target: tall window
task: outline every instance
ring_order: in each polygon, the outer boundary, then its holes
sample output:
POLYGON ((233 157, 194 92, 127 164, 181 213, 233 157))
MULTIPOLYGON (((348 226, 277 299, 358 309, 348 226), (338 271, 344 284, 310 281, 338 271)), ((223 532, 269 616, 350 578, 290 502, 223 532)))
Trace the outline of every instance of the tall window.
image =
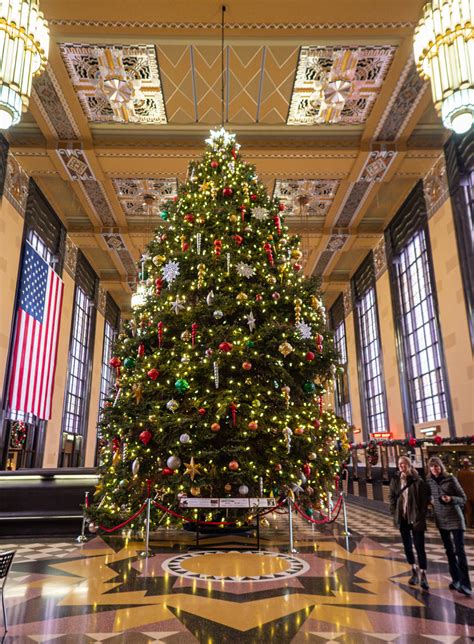
POLYGON ((414 423, 424 422, 442 418, 447 416, 437 323, 434 307, 431 279, 430 280, 425 234, 421 229, 406 245, 400 253, 399 260, 395 265, 400 304, 407 373, 414 423))
POLYGON ((59 463, 59 467, 75 467, 83 464, 85 439, 87 432, 87 428, 93 348, 93 341, 95 326, 95 307, 98 282, 97 277, 82 253, 78 252, 75 281, 74 311, 69 352, 69 362, 64 405, 62 430, 59 463))
POLYGON ((102 408, 104 403, 110 392, 115 380, 115 370, 110 366, 109 362, 112 356, 112 351, 117 332, 110 322, 109 323, 106 319, 104 327, 104 336, 102 360, 101 379, 99 401, 99 413, 102 408))
POLYGON ((413 433, 415 424, 450 418, 448 393, 446 383, 436 300, 432 275, 432 265, 428 234, 426 206, 421 182, 419 182, 396 214, 386 231, 386 244, 393 297, 395 325, 398 338, 399 360, 404 411, 407 433, 413 433))
POLYGON ((331 327, 334 334, 334 344, 339 356, 339 366, 335 378, 335 405, 336 413, 343 418, 350 426, 352 423, 352 417, 349 393, 347 350, 343 300, 342 293, 331 309, 330 314, 331 327))
POLYGON ((67 383, 63 426, 63 430, 75 434, 84 434, 86 403, 89 375, 89 359, 92 317, 92 307, 89 299, 85 293, 80 287, 76 286, 75 295, 73 328, 69 356, 69 367, 67 383))
POLYGON ((352 282, 355 304, 355 321, 359 366, 361 405, 365 438, 373 432, 388 431, 388 419, 383 371, 382 358, 375 286, 375 277, 372 252, 370 253, 361 265, 353 278, 352 282))

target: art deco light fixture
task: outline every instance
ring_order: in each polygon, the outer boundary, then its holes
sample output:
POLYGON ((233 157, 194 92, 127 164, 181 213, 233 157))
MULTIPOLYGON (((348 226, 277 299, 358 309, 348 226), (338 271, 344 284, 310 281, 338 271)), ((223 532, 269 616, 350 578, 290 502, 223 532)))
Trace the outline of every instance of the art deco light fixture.
POLYGON ((415 30, 414 41, 414 52, 417 68, 422 78, 430 79, 434 103, 445 127, 459 133, 468 131, 474 122, 474 0, 432 0, 423 7, 423 16, 415 30))
POLYGON ((29 101, 33 77, 43 71, 47 62, 49 43, 49 31, 47 22, 39 8, 38 0, 0 0, 0 129, 6 129, 20 121, 22 111, 26 111, 29 101))
POLYGON ((113 112, 113 120, 120 122, 128 122, 133 119, 135 112, 135 106, 143 103, 145 98, 141 90, 141 79, 135 77, 125 70, 123 59, 122 52, 116 49, 98 49, 97 52, 99 67, 99 77, 97 81, 97 88, 104 96, 108 101, 113 112))

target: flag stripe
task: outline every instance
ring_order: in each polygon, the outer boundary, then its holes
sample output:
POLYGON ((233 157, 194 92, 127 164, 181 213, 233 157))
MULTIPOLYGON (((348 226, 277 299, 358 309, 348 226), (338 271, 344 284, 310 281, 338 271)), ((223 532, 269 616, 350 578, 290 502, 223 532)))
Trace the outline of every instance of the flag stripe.
POLYGON ((57 287, 59 294, 55 299, 55 307, 54 316, 52 320, 53 326, 53 345, 54 349, 50 353, 50 365, 48 385, 48 395, 46 398, 46 405, 45 418, 50 420, 51 416, 52 398, 53 398, 55 377, 59 342, 59 337, 60 317, 62 308, 63 290, 63 282, 58 278, 57 281, 57 287))
POLYGON ((9 405, 12 410, 32 413, 41 419, 48 420, 50 415, 57 355, 60 319, 64 284, 60 278, 36 252, 28 242, 25 247, 22 268, 16 326, 10 374, 9 405))
POLYGON ((40 376, 40 387, 39 398, 37 406, 37 415, 43 418, 44 416, 45 398, 47 395, 47 389, 44 376, 45 364, 47 361, 48 352, 50 347, 51 337, 49 333, 48 324, 52 302, 54 302, 54 295, 51 291, 50 287, 51 281, 51 271, 48 275, 48 287, 46 291, 46 296, 45 309, 47 312, 46 318, 43 323, 43 336, 42 338, 44 349, 41 362, 38 363, 38 368, 40 376))

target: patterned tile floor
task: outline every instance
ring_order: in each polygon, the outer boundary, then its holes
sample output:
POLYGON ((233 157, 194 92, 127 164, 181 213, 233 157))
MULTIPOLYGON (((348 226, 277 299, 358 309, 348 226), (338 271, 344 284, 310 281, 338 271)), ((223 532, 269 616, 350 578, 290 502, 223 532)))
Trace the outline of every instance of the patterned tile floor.
MULTIPOLYGON (((474 601, 448 589, 449 573, 435 528, 430 527, 427 537, 428 544, 430 592, 408 586, 409 569, 404 560, 398 534, 388 516, 354 506, 347 507, 352 537, 343 537, 340 519, 335 525, 314 529, 298 517, 295 521, 296 553, 288 553, 287 516, 270 516, 270 525, 262 531, 262 551, 237 549, 254 542, 249 538, 218 536, 203 538, 200 551, 191 549, 193 538, 189 533, 161 531, 152 536, 152 556, 148 560, 140 559, 143 543, 118 537, 95 537, 83 546, 64 539, 0 541, 0 550, 16 547, 17 553, 5 591, 10 628, 4 644, 82 644, 100 642, 111 644, 191 643, 202 642, 207 644, 268 642, 300 644, 304 642, 352 644, 391 642, 398 644, 460 644, 474 641, 474 601)), ((469 531, 466 542, 469 559, 474 564, 474 531, 469 531)))

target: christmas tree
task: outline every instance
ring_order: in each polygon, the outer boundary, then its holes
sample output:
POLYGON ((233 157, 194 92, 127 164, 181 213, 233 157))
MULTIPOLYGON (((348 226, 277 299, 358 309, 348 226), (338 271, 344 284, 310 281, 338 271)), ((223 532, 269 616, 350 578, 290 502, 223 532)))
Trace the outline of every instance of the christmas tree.
POLYGON ((190 163, 188 181, 181 186, 177 198, 160 213, 165 224, 157 230, 142 259, 139 290, 142 299, 135 305, 133 316, 118 339, 111 364, 117 371, 116 389, 103 410, 101 426, 100 481, 89 515, 98 524, 113 526, 139 508, 150 488, 166 504, 175 507, 180 495, 211 497, 247 495, 254 497, 297 493, 308 504, 323 502, 346 455, 345 424, 324 406, 324 394, 334 375, 337 359, 315 280, 303 277, 299 239, 288 234, 282 204, 269 198, 253 167, 243 161, 234 135, 222 130, 211 132, 202 160, 190 163))

